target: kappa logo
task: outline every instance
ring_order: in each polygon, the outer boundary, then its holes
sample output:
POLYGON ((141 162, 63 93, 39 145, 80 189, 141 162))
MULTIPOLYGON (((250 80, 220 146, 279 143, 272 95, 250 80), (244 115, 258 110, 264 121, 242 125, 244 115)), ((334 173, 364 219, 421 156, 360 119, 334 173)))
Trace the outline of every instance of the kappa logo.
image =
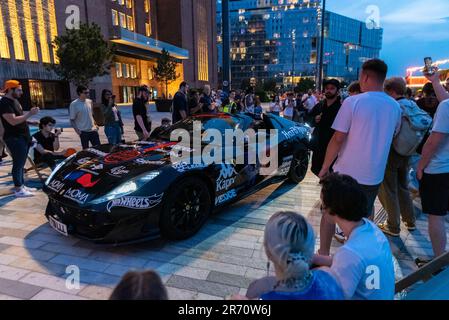
POLYGON ((163 195, 163 193, 158 195, 157 194, 147 197, 139 197, 127 196, 116 199, 109 201, 106 208, 109 213, 113 208, 117 207, 121 207, 140 210, 149 209, 154 207, 161 203, 163 195))
POLYGON ((64 183, 58 180, 52 180, 48 186, 48 188, 58 193, 61 191, 64 186, 64 183))
POLYGON ((77 183, 78 183, 85 188, 91 188, 95 186, 100 180, 101 179, 95 180, 97 181, 92 181, 92 174, 88 173, 89 174, 84 174, 84 175, 77 179, 77 183))
POLYGON ((64 194, 64 197, 72 200, 81 204, 84 204, 87 200, 89 196, 89 194, 87 193, 85 193, 78 189, 69 188, 64 194))
POLYGON ((236 197, 237 195, 237 193, 235 189, 233 189, 229 191, 217 197, 216 197, 215 201, 215 205, 217 205, 222 204, 222 203, 230 200, 236 197))
POLYGON ((221 168, 220 175, 218 178, 218 180, 231 178, 235 175, 237 175, 237 173, 235 170, 234 166, 231 164, 221 164, 221 168))

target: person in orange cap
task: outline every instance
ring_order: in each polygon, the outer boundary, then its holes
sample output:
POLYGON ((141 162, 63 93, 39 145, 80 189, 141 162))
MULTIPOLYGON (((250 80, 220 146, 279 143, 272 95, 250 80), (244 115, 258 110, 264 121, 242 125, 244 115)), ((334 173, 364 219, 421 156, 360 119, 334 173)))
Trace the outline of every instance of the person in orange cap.
POLYGON ((34 190, 25 186, 24 181, 24 167, 26 163, 28 151, 31 143, 31 139, 29 127, 27 121, 31 117, 39 112, 39 108, 34 107, 28 112, 24 113, 22 108, 18 100, 23 94, 22 87, 18 81, 14 80, 7 80, 4 85, 3 91, 5 95, 0 101, 0 117, 4 130, 3 138, 6 145, 13 160, 12 171, 14 186, 15 197, 32 197, 34 190))

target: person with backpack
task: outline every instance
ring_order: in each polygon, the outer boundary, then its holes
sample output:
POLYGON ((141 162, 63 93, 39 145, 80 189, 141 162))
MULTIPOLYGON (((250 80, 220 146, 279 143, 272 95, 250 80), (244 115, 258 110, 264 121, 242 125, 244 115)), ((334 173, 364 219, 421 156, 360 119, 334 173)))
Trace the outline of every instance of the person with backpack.
POLYGON ((385 92, 398 102, 402 110, 402 117, 400 130, 394 139, 390 151, 387 163, 384 179, 379 189, 379 199, 387 213, 387 220, 377 226, 386 234, 397 238, 400 234, 400 227, 401 217, 406 227, 410 232, 416 229, 416 218, 412 201, 408 187, 408 177, 410 157, 415 153, 425 134, 431 125, 432 121, 431 117, 417 106, 415 102, 404 97, 407 89, 405 80, 399 77, 395 77, 386 80, 384 86, 385 92))

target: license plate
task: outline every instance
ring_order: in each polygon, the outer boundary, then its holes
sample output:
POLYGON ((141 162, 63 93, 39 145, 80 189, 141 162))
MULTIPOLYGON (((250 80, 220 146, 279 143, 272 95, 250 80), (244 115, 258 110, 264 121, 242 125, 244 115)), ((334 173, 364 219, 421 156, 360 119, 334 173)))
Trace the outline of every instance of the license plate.
POLYGON ((64 235, 64 236, 68 236, 67 225, 64 224, 58 221, 52 217, 50 215, 49 220, 49 222, 50 226, 58 232, 64 235))

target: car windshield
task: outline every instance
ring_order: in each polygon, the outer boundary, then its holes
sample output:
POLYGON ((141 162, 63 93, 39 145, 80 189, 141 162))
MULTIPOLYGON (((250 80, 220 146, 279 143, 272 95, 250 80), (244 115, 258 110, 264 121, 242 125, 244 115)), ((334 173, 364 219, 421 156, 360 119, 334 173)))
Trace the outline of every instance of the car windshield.
POLYGON ((202 114, 195 116, 189 117, 182 121, 176 123, 160 132, 155 138, 159 138, 165 140, 170 140, 170 136, 171 132, 177 129, 182 129, 186 130, 190 133, 191 137, 193 133, 193 125, 195 121, 200 122, 201 124, 201 133, 203 133, 209 129, 215 129, 220 131, 224 136, 225 130, 230 129, 234 130, 236 129, 240 129, 244 131, 249 128, 253 121, 251 117, 244 115, 213 114, 212 115, 206 114, 202 114))

